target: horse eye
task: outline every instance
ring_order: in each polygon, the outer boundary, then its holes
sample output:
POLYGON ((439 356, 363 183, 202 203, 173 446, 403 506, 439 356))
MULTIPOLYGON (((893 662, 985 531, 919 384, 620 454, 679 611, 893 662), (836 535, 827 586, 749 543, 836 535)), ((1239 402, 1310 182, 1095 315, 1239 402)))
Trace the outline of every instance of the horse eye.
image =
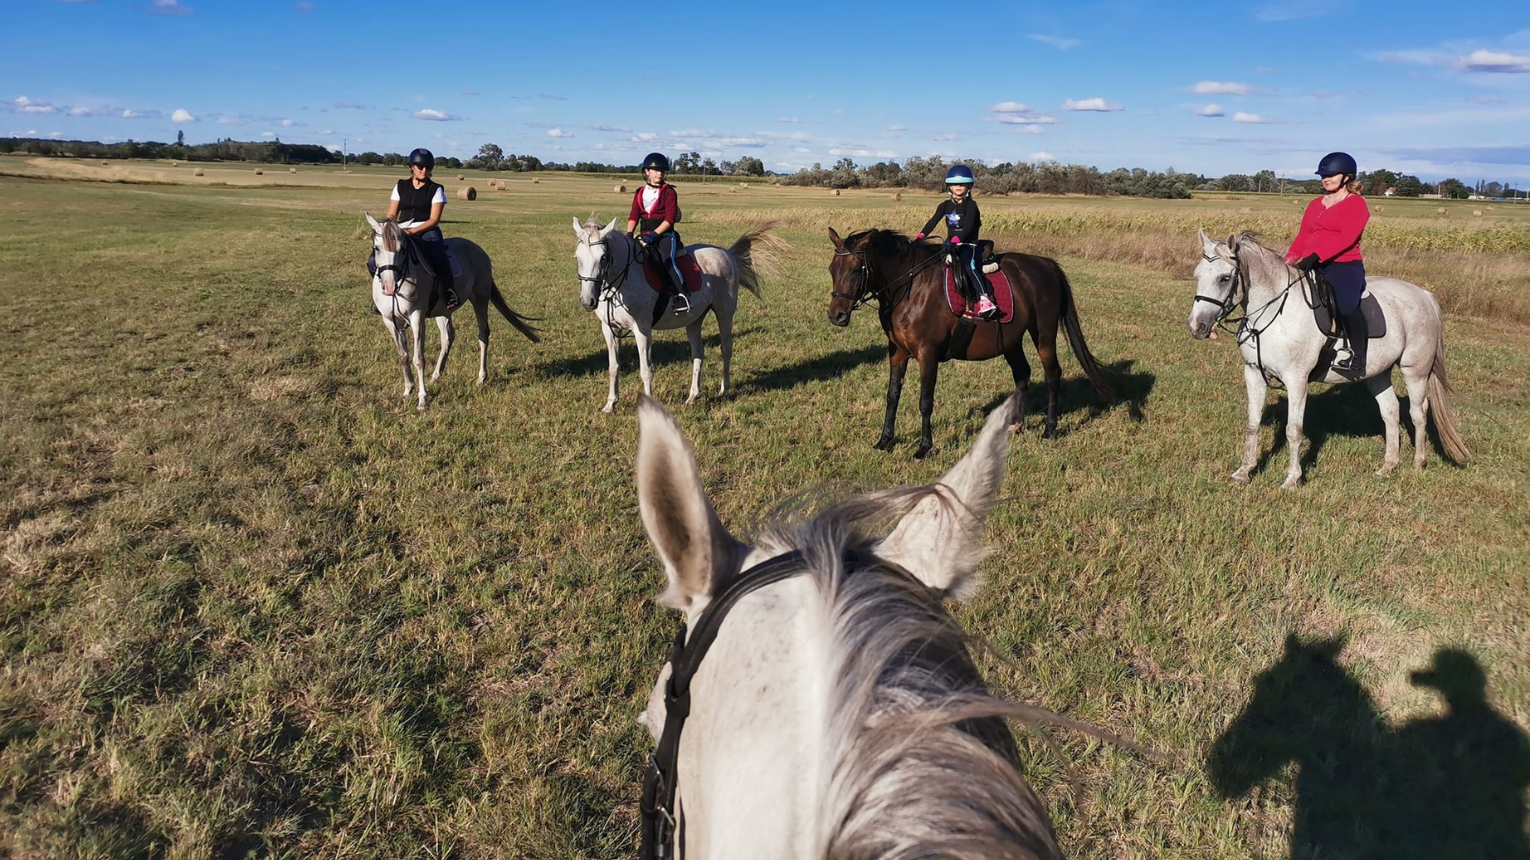
POLYGON ((1219 276, 1219 282, 1228 282, 1231 278, 1231 273, 1219 276))

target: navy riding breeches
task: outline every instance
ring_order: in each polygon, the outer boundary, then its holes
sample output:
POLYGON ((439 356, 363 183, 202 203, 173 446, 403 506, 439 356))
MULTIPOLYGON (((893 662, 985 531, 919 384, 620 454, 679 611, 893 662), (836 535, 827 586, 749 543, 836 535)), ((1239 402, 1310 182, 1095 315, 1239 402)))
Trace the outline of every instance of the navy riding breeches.
POLYGON ((1340 315, 1348 316, 1357 311, 1366 283, 1363 261, 1356 261, 1331 263, 1321 267, 1320 272, 1332 287, 1336 308, 1340 315))

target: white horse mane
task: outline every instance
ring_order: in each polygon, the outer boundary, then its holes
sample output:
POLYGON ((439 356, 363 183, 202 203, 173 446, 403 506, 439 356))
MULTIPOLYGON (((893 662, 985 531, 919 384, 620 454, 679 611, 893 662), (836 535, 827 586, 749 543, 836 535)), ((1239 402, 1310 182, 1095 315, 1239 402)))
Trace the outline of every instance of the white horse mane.
POLYGON ((827 616, 833 631, 832 715, 829 744, 831 782, 820 822, 825 858, 928 856, 986 858, 1059 857, 1046 808, 1019 774, 1013 740, 1001 717, 1034 718, 1046 712, 993 697, 985 689, 967 651, 968 637, 942 607, 944 593, 926 586, 908 572, 882 560, 849 567, 846 558, 869 559, 876 539, 859 528, 862 523, 898 516, 922 503, 961 506, 942 484, 865 495, 828 508, 810 519, 778 518, 760 537, 760 545, 803 550, 805 566, 829 605, 827 616))

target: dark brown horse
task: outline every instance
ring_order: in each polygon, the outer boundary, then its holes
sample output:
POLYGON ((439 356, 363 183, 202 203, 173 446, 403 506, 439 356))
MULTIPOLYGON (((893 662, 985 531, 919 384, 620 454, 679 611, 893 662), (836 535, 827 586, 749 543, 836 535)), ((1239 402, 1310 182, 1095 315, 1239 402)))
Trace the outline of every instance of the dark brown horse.
POLYGON ((1010 321, 963 323, 951 310, 944 295, 942 251, 936 244, 918 243, 890 230, 868 230, 842 238, 832 228, 828 231, 836 251, 830 267, 833 289, 827 319, 840 328, 849 324, 852 311, 874 299, 889 343, 890 367, 883 432, 875 447, 887 451, 893 446, 895 418, 909 358, 919 361, 922 429, 916 458, 923 458, 931 448, 931 417, 939 363, 950 358, 979 362, 1003 355, 1011 367, 1016 389, 1016 429, 1022 421, 1031 369, 1022 349, 1022 337, 1029 332, 1044 370, 1048 393, 1044 439, 1056 433, 1061 370, 1055 350, 1060 322, 1074 354, 1098 395, 1106 400, 1114 396, 1106 373, 1090 352, 1081 331, 1068 279, 1058 264, 1050 258, 1018 253, 1004 253, 997 258, 1013 290, 1014 315, 1010 321))

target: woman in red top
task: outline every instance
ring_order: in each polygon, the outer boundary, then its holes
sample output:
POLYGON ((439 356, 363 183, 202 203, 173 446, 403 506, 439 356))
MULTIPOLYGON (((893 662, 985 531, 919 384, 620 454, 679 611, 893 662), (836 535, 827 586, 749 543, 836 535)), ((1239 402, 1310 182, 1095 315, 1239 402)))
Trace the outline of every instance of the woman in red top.
POLYGON ((673 186, 664 181, 671 164, 664 154, 656 152, 648 154, 642 165, 645 183, 634 195, 627 225, 627 235, 632 236, 635 230, 641 231, 638 240, 652 253, 657 253, 661 261, 659 268, 669 282, 669 291, 674 297, 674 313, 685 314, 690 312, 689 302, 683 288, 684 280, 674 261, 682 246, 675 226, 681 218, 677 195, 673 186))
POLYGON ((1324 194, 1310 203, 1306 209, 1297 235, 1285 256, 1286 261, 1306 273, 1317 269, 1332 287, 1337 310, 1343 319, 1341 337, 1332 366, 1339 371, 1363 370, 1363 355, 1367 333, 1363 316, 1359 311, 1360 298, 1365 288, 1365 273, 1360 247, 1361 236, 1369 218, 1369 211, 1356 181, 1357 165, 1353 157, 1343 151, 1327 154, 1320 162, 1317 173, 1321 178, 1324 194))

